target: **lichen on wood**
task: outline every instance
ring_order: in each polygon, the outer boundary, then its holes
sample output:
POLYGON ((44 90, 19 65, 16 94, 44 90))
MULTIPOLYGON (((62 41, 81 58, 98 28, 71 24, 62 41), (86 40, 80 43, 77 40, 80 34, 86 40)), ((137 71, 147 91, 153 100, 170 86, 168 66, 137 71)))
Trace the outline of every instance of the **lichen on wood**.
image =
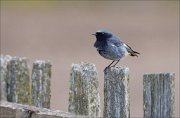
POLYGON ((69 106, 68 111, 77 115, 85 115, 93 117, 99 117, 100 115, 100 98, 98 90, 99 88, 98 82, 97 71, 95 65, 90 63, 83 63, 83 62, 79 64, 72 64, 70 83, 69 100, 69 106))
POLYGON ((37 107, 50 108, 51 88, 50 90, 51 81, 50 83, 51 75, 51 63, 48 61, 40 60, 38 60, 33 63, 32 76, 31 75, 32 81, 31 89, 32 99, 32 105, 36 106, 37 107))

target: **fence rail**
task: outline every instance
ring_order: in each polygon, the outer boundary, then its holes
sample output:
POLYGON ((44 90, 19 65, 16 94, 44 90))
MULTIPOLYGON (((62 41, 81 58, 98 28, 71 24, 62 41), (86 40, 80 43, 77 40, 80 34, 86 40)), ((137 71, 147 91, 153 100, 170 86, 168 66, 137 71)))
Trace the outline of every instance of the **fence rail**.
MULTIPOLYGON (((6 55, 1 55, 0 58, 1 63, 0 82, 0 117, 13 117, 17 118, 21 117, 30 118, 39 118, 44 117, 48 118, 83 117, 100 117, 100 101, 98 80, 98 76, 96 68, 94 64, 88 63, 72 64, 70 75, 69 103, 68 112, 69 113, 56 110, 50 110, 50 104, 51 92, 50 88, 51 84, 51 63, 48 61, 40 60, 33 63, 32 75, 30 79, 30 73, 27 59, 19 57, 13 57, 6 55)), ((155 118, 157 117, 170 118, 174 117, 175 85, 175 73, 158 73, 156 74, 144 74, 143 79, 143 84, 144 118, 155 118)), ((129 74, 129 70, 126 66, 125 68, 119 67, 113 67, 104 69, 104 104, 103 117, 108 118, 130 118, 130 105, 129 80, 130 82, 129 74)))

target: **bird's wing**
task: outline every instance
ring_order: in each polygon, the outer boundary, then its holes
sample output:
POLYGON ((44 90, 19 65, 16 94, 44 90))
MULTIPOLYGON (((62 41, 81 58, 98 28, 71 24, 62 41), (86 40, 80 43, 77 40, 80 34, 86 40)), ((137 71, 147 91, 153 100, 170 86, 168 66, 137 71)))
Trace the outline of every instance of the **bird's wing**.
POLYGON ((113 37, 113 38, 110 39, 112 40, 109 40, 111 44, 117 47, 124 46, 128 52, 131 56, 138 56, 139 53, 140 55, 140 53, 133 50, 132 49, 130 46, 123 42, 119 39, 117 37, 113 37))
POLYGON ((123 42, 119 39, 117 37, 113 37, 109 39, 109 42, 114 45, 118 47, 123 45, 123 42))

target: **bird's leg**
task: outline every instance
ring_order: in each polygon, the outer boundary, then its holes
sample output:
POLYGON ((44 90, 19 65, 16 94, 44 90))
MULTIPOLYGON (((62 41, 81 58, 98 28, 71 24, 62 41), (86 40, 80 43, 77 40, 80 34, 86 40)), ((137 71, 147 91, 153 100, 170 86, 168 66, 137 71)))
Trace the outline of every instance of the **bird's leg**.
POLYGON ((113 60, 104 70, 104 71, 112 65, 115 61, 113 60))
POLYGON ((115 67, 118 63, 120 60, 119 58, 119 60, 111 67, 115 67))
POLYGON ((106 67, 110 67, 115 61, 114 60, 106 67))

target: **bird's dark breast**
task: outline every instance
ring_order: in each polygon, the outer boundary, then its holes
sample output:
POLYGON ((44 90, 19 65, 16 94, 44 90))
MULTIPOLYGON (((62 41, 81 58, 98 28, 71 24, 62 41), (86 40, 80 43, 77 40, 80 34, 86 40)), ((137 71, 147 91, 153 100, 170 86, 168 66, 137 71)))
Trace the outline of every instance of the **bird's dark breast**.
POLYGON ((104 46, 108 44, 105 44, 108 42, 101 40, 96 40, 95 45, 94 43, 94 47, 96 47, 96 48, 101 50, 101 48, 102 50, 104 46))

